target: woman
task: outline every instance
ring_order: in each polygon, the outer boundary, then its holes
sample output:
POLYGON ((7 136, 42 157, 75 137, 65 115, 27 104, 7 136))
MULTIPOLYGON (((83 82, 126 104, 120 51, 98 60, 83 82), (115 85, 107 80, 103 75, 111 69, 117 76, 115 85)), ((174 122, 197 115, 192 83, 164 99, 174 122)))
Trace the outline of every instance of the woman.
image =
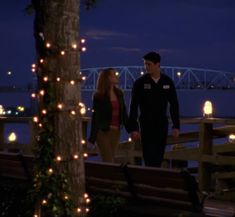
POLYGON ((103 161, 108 162, 114 162, 114 158, 120 139, 120 129, 123 124, 127 130, 127 115, 126 108, 122 91, 115 86, 118 84, 118 78, 113 68, 103 69, 99 75, 96 86, 96 90, 93 96, 93 109, 91 125, 91 132, 89 142, 93 144, 96 142, 99 149, 100 154, 103 161))

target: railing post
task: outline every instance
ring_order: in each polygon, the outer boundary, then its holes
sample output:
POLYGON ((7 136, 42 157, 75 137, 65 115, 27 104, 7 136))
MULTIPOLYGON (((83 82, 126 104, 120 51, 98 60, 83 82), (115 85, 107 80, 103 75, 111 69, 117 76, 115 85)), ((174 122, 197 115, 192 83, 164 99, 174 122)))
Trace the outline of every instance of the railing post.
POLYGON ((212 143, 213 139, 213 134, 212 136, 213 130, 213 126, 212 122, 207 122, 207 120, 206 119, 202 119, 200 124, 199 145, 200 159, 199 163, 198 172, 199 186, 200 190, 205 191, 209 191, 211 186, 211 178, 210 163, 206 162, 203 161, 204 155, 212 155, 213 151, 212 143))

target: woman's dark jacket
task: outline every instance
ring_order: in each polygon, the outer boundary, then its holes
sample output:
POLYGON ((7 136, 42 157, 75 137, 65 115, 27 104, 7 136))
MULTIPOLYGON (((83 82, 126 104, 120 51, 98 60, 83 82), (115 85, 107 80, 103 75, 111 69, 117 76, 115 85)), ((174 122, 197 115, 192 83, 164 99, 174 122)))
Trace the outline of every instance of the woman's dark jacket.
MULTIPOLYGON (((112 118, 112 105, 109 96, 101 96, 97 93, 95 93, 93 97, 93 110, 91 124, 91 132, 88 141, 94 144, 96 140, 97 134, 99 130, 106 131, 110 130, 110 126, 112 118)), ((120 128, 123 124, 125 127, 128 131, 127 126, 128 118, 125 103, 123 94, 121 90, 117 88, 115 88, 115 93, 117 97, 119 104, 119 118, 120 128)))

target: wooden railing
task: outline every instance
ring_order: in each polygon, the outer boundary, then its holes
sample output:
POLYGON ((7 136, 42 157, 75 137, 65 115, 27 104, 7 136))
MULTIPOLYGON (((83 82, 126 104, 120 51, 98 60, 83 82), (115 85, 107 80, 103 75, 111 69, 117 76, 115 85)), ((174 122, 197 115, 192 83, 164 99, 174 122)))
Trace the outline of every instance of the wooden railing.
MULTIPOLYGON (((219 179, 235 178, 235 171, 226 171, 226 167, 235 167, 235 143, 228 142, 228 134, 235 134, 235 119, 211 118, 189 118, 181 120, 182 125, 189 124, 198 125, 198 130, 187 132, 181 132, 180 136, 176 139, 169 135, 167 143, 173 147, 165 153, 165 159, 169 161, 175 160, 184 161, 198 161, 198 166, 197 175, 201 191, 202 189, 207 191, 211 189, 212 180, 219 179), (225 137, 225 142, 222 144, 216 144, 217 139, 225 137), (198 143, 194 147, 188 148, 188 144, 194 142, 198 143)), ((32 155, 32 150, 35 143, 32 118, 28 117, 0 117, 0 149, 5 152, 14 149, 20 150, 23 154, 32 155), (9 123, 25 123, 29 124, 30 132, 30 140, 29 144, 9 143, 4 142, 4 126, 9 123)), ((132 164, 135 164, 136 159, 142 159, 141 144, 127 141, 120 143, 116 158, 116 162, 128 162, 132 164)), ((87 139, 87 127, 91 119, 86 117, 83 120, 83 137, 87 139)), ((91 150, 85 145, 83 149, 92 155, 98 154, 98 150, 96 148, 91 150)))
MULTIPOLYGON (((181 120, 182 125, 189 124, 196 124, 198 127, 198 131, 182 132, 178 138, 173 138, 170 134, 168 137, 167 144, 171 146, 171 150, 166 152, 164 157, 166 161, 198 161, 197 175, 201 191, 202 190, 209 191, 216 187, 211 184, 218 180, 231 178, 235 178, 235 172, 233 171, 226 170, 226 168, 233 167, 235 168, 235 142, 229 142, 228 137, 231 134, 235 134, 235 119, 211 118, 190 118, 181 120), (198 144, 190 148, 186 145, 195 141, 198 144), (224 138, 223 144, 218 144, 219 139, 224 138)), ((117 159, 121 159, 122 155, 124 157, 124 161, 127 161, 131 163, 135 163, 135 158, 142 158, 141 144, 137 143, 129 142, 120 143, 119 153, 118 151, 117 159)))

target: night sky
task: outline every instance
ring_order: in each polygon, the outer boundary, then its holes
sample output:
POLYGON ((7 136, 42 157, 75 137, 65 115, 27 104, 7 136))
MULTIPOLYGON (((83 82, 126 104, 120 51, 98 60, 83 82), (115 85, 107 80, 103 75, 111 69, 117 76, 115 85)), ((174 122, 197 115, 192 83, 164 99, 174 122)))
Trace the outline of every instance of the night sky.
MULTIPOLYGON (((86 38, 87 52, 81 54, 81 68, 104 66, 143 65, 142 57, 146 52, 154 50, 158 52, 162 55, 162 65, 167 66, 180 66, 204 68, 235 72, 235 66, 234 62, 235 52, 235 0, 99 0, 95 7, 87 12, 82 6, 80 19, 81 23, 81 36, 86 38)), ((0 69, 1 76, 0 83, 23 83, 31 81, 32 77, 30 67, 34 60, 33 16, 26 15, 24 11, 25 6, 29 3, 29 0, 2 0, 0 10, 0 24, 1 28, 0 41, 1 50, 0 55, 1 60, 0 69), (12 70, 12 76, 7 76, 7 70, 12 70)))
POLYGON ((162 55, 162 65, 194 67, 215 69, 235 72, 235 66, 234 62, 235 52, 235 0, 99 0, 97 6, 91 11, 82 11, 81 16, 81 32, 88 40, 87 46, 89 51, 81 57, 84 67, 91 67, 109 65, 142 65, 142 55, 153 49, 162 55))

